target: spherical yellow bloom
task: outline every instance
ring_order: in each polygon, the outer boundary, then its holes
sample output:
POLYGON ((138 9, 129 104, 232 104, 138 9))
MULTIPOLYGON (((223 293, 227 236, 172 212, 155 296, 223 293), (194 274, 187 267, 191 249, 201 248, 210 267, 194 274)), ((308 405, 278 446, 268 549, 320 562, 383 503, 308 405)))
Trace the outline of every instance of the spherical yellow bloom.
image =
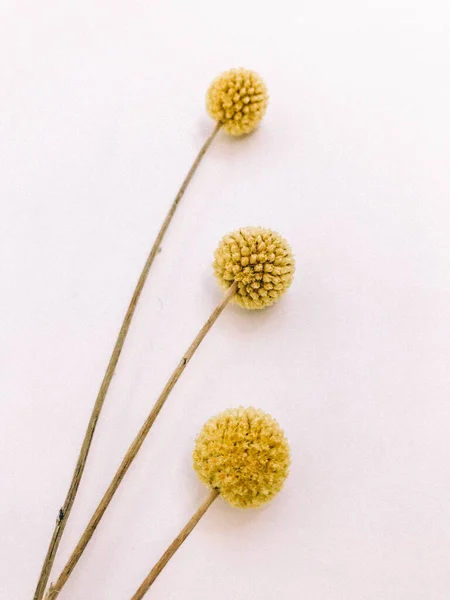
POLYGON ((249 133, 257 126, 264 115, 267 107, 268 99, 267 89, 263 81, 257 73, 243 68, 238 68, 223 73, 213 81, 207 93, 207 109, 212 118, 222 123, 224 129, 230 134, 236 136, 249 133))
POLYGON ((242 508, 256 507, 272 499, 281 489, 289 471, 290 459, 289 445, 280 426, 271 416, 256 408, 242 408, 230 409, 212 418, 205 424, 196 440, 193 455, 194 468, 202 481, 212 488, 218 490, 223 498, 231 505, 242 508))
POLYGON ((261 309, 271 305, 286 291, 292 282, 295 269, 295 263, 291 249, 285 239, 275 232, 259 227, 250 227, 240 229, 224 236, 215 250, 213 268, 217 279, 222 288, 226 290, 235 280, 239 286, 233 300, 245 308, 250 309, 261 309))

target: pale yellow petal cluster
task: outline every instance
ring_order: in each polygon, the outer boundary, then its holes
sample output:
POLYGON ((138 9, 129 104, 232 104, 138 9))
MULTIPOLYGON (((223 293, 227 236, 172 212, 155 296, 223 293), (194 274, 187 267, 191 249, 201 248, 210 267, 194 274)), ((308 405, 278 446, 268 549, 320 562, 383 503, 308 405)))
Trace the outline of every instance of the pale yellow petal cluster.
POLYGON ((212 118, 221 123, 225 131, 232 135, 237 136, 251 132, 259 123, 266 111, 268 100, 268 94, 267 89, 263 81, 257 73, 243 68, 238 68, 223 73, 213 81, 207 93, 207 109, 212 118))
POLYGON ((219 283, 225 291, 235 280, 239 286, 233 301, 248 309, 261 309, 271 305, 287 290, 293 279, 295 268, 295 261, 290 247, 284 238, 271 230, 258 227, 246 227, 225 235, 220 242, 215 252, 213 266, 215 275, 219 283))
POLYGON ((218 490, 223 498, 231 505, 242 508, 256 507, 272 499, 281 489, 289 471, 290 459, 290 451, 288 443, 280 426, 269 414, 251 407, 230 409, 212 418, 205 424, 197 438, 193 453, 193 465, 200 479, 210 487, 218 490))

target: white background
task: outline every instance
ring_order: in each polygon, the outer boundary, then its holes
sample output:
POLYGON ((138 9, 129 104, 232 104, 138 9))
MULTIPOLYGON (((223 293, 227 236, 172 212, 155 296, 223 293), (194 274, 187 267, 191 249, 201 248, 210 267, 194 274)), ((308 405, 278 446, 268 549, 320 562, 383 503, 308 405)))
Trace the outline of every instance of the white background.
POLYGON ((52 574, 57 576, 133 437, 186 347, 221 297, 211 272, 212 253, 222 234, 244 225, 264 225, 280 231, 290 242, 298 259, 295 283, 277 306, 256 314, 229 306, 182 376, 60 600, 126 600, 207 493, 190 466, 193 440, 205 420, 226 407, 252 404, 272 413, 284 427, 292 447, 293 469, 283 492, 261 511, 239 511, 218 500, 152 588, 152 600, 448 600, 450 593, 450 19, 448 2, 408 0, 210 1, 1 1, 0 16, 0 241, 1 261, 0 402, 0 600, 30 600, 59 508, 63 501, 94 400, 128 301, 152 241, 192 160, 213 126, 203 106, 209 81, 223 70, 240 65, 257 70, 266 80, 272 101, 260 130, 243 140, 217 136, 181 205, 146 286, 96 434, 87 468, 52 574))

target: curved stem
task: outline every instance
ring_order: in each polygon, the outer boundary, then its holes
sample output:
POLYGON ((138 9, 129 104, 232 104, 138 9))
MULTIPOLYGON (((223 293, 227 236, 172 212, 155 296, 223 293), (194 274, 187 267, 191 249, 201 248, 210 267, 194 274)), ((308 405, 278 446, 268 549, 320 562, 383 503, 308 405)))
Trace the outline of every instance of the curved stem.
POLYGON ((69 488, 63 504, 60 510, 34 595, 34 600, 42 600, 58 548, 74 502, 87 460, 97 423, 127 335, 136 307, 150 270, 165 234, 172 220, 178 205, 201 160, 221 127, 219 122, 202 147, 180 188, 178 193, 170 208, 152 247, 138 281, 119 333, 91 414, 69 488))
POLYGON ((178 549, 186 539, 200 520, 210 506, 219 495, 219 491, 214 489, 210 494, 203 504, 199 507, 195 513, 179 534, 174 540, 152 569, 136 592, 132 597, 131 600, 141 600, 145 595, 161 572, 178 549))
POLYGON ((131 465, 170 393, 190 360, 204 338, 237 290, 237 285, 235 281, 227 291, 224 297, 203 326, 173 372, 143 425, 125 455, 116 473, 68 561, 56 582, 50 588, 45 600, 54 600, 57 596, 67 581, 94 533, 100 521, 125 475, 131 465))

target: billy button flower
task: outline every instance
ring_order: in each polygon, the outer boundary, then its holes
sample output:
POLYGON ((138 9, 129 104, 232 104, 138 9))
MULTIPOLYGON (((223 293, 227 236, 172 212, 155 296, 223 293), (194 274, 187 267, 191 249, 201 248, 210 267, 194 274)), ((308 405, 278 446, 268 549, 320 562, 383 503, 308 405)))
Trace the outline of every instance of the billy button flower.
POLYGON ((249 133, 255 129, 265 114, 268 102, 268 92, 265 84, 259 75, 253 71, 242 68, 237 68, 223 73, 214 80, 207 93, 207 109, 211 117, 221 124, 225 131, 234 136, 238 136, 249 133))
POLYGON ((205 500, 149 573, 130 600, 142 600, 158 576, 178 549, 186 539, 214 501, 220 496, 231 505, 241 508, 256 507, 271 500, 281 489, 288 475, 290 462, 290 448, 282 430, 273 417, 262 411, 251 407, 247 408, 230 409, 212 418, 205 424, 196 440, 193 455, 193 464, 199 478, 211 488, 210 494, 205 500))

